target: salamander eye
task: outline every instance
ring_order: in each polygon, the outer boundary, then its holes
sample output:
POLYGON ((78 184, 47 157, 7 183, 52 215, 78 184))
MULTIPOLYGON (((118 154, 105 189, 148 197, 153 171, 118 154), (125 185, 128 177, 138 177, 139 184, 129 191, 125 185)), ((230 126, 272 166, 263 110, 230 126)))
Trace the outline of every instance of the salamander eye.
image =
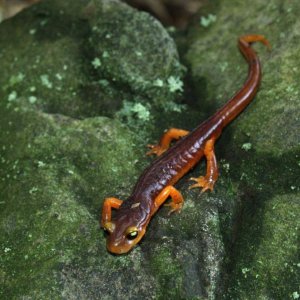
POLYGON ((128 228, 127 227, 126 234, 126 238, 129 240, 134 240, 138 235, 138 231, 137 227, 133 226, 128 228))

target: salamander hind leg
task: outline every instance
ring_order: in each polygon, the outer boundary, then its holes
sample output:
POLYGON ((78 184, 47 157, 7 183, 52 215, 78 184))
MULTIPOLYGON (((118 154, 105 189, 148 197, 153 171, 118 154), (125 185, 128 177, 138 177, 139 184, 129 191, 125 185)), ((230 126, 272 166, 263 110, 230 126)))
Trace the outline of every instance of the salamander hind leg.
POLYGON ((207 160, 207 171, 205 176, 201 176, 197 178, 193 177, 189 179, 197 182, 191 186, 190 185, 190 189, 198 187, 202 188, 201 193, 205 192, 208 189, 212 191, 215 183, 217 181, 218 175, 218 170, 217 163, 214 151, 214 145, 215 139, 212 138, 206 142, 204 150, 204 154, 207 160))
POLYGON ((160 193, 156 198, 154 204, 156 208, 156 210, 164 203, 169 196, 170 196, 172 200, 170 203, 164 205, 166 206, 170 206, 171 208, 168 214, 170 215, 171 213, 176 212, 180 212, 184 202, 182 195, 177 189, 172 186, 166 186, 160 193))
POLYGON ((250 44, 256 42, 260 42, 264 44, 269 50, 271 50, 271 46, 268 40, 262 35, 251 34, 249 35, 241 36, 239 39, 240 43, 246 42, 244 43, 250 44))
POLYGON ((150 147, 152 149, 146 153, 148 155, 157 154, 155 155, 159 156, 163 153, 170 147, 170 143, 174 140, 177 140, 182 137, 187 135, 190 132, 185 130, 175 128, 171 128, 165 132, 162 136, 159 142, 159 144, 155 145, 148 145, 149 149, 150 147))

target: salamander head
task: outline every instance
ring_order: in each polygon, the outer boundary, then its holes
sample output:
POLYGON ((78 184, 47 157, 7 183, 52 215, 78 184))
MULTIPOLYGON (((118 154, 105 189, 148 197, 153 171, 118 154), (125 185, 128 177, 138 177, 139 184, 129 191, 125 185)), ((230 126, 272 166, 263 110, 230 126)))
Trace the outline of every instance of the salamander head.
POLYGON ((142 223, 135 218, 132 214, 124 214, 113 220, 111 222, 107 222, 102 226, 108 234, 107 239, 107 250, 115 254, 121 254, 129 252, 142 238, 144 236, 148 222, 142 223))

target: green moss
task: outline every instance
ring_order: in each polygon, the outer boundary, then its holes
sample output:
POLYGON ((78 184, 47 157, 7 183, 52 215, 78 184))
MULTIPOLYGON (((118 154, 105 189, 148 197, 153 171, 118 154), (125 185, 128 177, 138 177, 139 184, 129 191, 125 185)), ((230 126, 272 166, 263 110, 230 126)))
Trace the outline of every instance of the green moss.
POLYGON ((299 149, 299 105, 297 89, 299 78, 296 74, 298 69, 299 53, 294 33, 298 31, 299 24, 295 12, 299 10, 299 4, 274 0, 262 6, 260 1, 251 2, 251 7, 242 1, 235 0, 229 3, 222 2, 210 13, 217 16, 217 21, 208 30, 193 26, 190 36, 191 46, 186 56, 191 68, 193 84, 197 95, 202 98, 202 107, 211 113, 222 105, 242 86, 247 74, 247 65, 236 47, 236 38, 244 34, 253 33, 264 34, 270 41, 273 50, 269 52, 260 45, 252 45, 257 51, 262 62, 263 74, 261 87, 253 102, 223 134, 216 149, 218 157, 225 158, 230 164, 230 169, 226 169, 231 182, 221 179, 228 176, 223 172, 216 189, 218 195, 234 197, 232 207, 221 216, 221 225, 227 256, 224 269, 230 278, 222 290, 230 290, 224 298, 233 299, 292 299, 294 291, 298 291, 297 283, 299 278, 296 266, 299 259, 296 249, 300 247, 296 237, 299 233, 299 213, 296 202, 296 194, 299 190, 297 160, 299 149), (273 22, 274 26, 267 26, 266 19, 273 22), (226 191, 217 191, 223 187, 227 187, 226 191), (247 16, 240 22, 240 15, 247 16), (237 235, 231 229, 236 227, 237 235), (230 185, 234 187, 230 192, 230 185))
POLYGON ((158 275, 158 280, 160 287, 160 291, 157 297, 159 299, 164 299, 168 298, 177 299, 181 299, 181 292, 183 283, 181 267, 179 265, 174 259, 174 257, 171 252, 166 245, 161 245, 161 247, 151 254, 150 267, 153 274, 158 275))
POLYGON ((206 27, 204 28, 208 27, 215 22, 216 22, 217 18, 216 16, 212 14, 208 14, 208 16, 206 17, 202 16, 200 20, 200 22, 201 26, 206 27))
MULTIPOLYGON (((70 298, 97 299, 143 298, 202 299, 261 299, 293 299, 299 295, 299 241, 298 178, 299 168, 298 101, 298 70, 299 52, 297 40, 299 4, 273 0, 265 4, 256 0, 249 6, 243 1, 219 2, 204 15, 217 15, 217 21, 205 29, 196 22, 181 37, 181 47, 191 71, 183 84, 183 68, 180 64, 175 44, 165 29, 153 18, 116 1, 104 0, 91 2, 50 0, 43 2, 0 25, 0 55, 2 71, 0 78, 0 189, 1 193, 0 206, 0 297, 50 299, 70 298), (242 84, 247 72, 247 65, 236 47, 236 37, 249 32, 263 33, 269 38, 274 50, 268 53, 261 45, 255 45, 263 65, 263 81, 256 99, 237 120, 224 131, 216 146, 216 155, 220 162, 220 177, 212 193, 199 194, 199 190, 188 190, 189 181, 184 177, 177 186, 186 200, 182 213, 168 217, 165 209, 161 209, 150 224, 146 236, 139 246, 125 256, 113 256, 106 251, 104 238, 98 224, 102 201, 105 197, 114 196, 126 200, 138 176, 152 160, 145 158, 146 144, 156 142, 165 128, 176 127, 191 130, 223 104, 242 84), (183 91, 185 103, 175 102, 183 91)), ((205 173, 204 162, 187 176, 198 176, 205 173)))
POLYGON ((300 8, 298 3, 289 4, 278 0, 274 0, 263 6, 263 10, 259 0, 252 2, 250 8, 242 1, 236 0, 227 5, 221 2, 219 6, 215 8, 214 14, 218 15, 218 21, 208 30, 199 28, 193 30, 191 45, 186 57, 191 66, 192 79, 197 89, 198 95, 202 97, 202 106, 212 112, 223 104, 242 86, 247 74, 247 65, 242 55, 239 54, 236 41, 239 36, 253 32, 265 35, 269 40, 273 49, 269 51, 259 44, 253 46, 257 51, 262 62, 263 78, 260 90, 254 101, 232 126, 237 139, 242 139, 245 134, 250 134, 253 147, 261 152, 281 154, 284 152, 283 142, 290 147, 297 148, 300 142, 299 137, 296 133, 299 126, 299 116, 297 112, 298 102, 296 87, 300 84, 297 74, 299 57, 298 44, 293 32, 298 32, 299 26, 295 12, 300 8), (241 23, 238 17, 241 11, 247 11, 247 16, 241 23), (271 23, 274 19, 274 26, 266 26, 266 16, 271 23), (228 14, 237 17, 228 21, 228 14), (288 40, 288 45, 281 43, 288 40), (285 33, 281 38, 280 33, 285 33), (278 12, 280 6, 282 11, 278 12))
POLYGON ((90 14, 89 21, 92 31, 90 42, 96 56, 106 58, 98 69, 98 74, 126 86, 136 94, 142 95, 151 101, 157 104, 162 104, 174 99, 174 93, 182 90, 182 84, 181 79, 183 72, 183 68, 178 61, 178 54, 174 43, 166 31, 162 28, 161 24, 153 19, 149 14, 143 13, 136 13, 134 9, 129 9, 125 4, 112 2, 108 1, 104 2, 93 1, 90 8, 94 12, 90 14), (149 59, 145 65, 145 57, 149 59), (97 17, 100 14, 104 16, 101 18, 97 17))
POLYGON ((100 65, 102 64, 99 58, 95 57, 97 58, 94 58, 94 60, 92 62, 93 67, 96 69, 102 66, 100 65))
MULTIPOLYGON (((52 288, 54 292, 47 295, 58 295, 59 284, 55 274, 51 270, 58 269, 59 264, 67 264, 76 260, 79 263, 86 260, 85 252, 96 253, 95 241, 100 240, 96 213, 103 199, 113 191, 107 186, 107 182, 111 184, 118 183, 118 178, 125 178, 130 174, 134 176, 134 167, 131 162, 135 159, 119 161, 120 156, 126 154, 127 159, 134 153, 129 148, 128 143, 131 139, 128 132, 116 122, 100 117, 79 122, 62 116, 56 117, 21 108, 16 112, 16 106, 7 109, 2 106, 2 110, 6 114, 1 120, 1 127, 9 121, 11 125, 9 131, 1 132, 1 140, 3 144, 1 155, 6 166, 0 173, 1 198, 6 200, 1 204, 1 250, 4 254, 0 261, 1 271, 4 276, 1 294, 11 298, 15 295, 23 295, 35 291, 52 288), (121 150, 117 155, 116 151, 110 152, 112 148, 121 150), (102 176, 103 172, 107 174, 106 181, 102 176), (116 135, 123 137, 116 140, 116 135)), ((122 180, 126 191, 126 180, 122 180)))
POLYGON ((234 268, 235 284, 229 288, 229 298, 254 299, 266 298, 283 299, 292 299, 293 292, 298 290, 300 278, 299 268, 295 259, 299 256, 299 239, 300 223, 298 218, 300 213, 298 201, 300 195, 287 194, 289 195, 277 196, 269 200, 265 206, 260 206, 255 217, 246 217, 245 226, 244 230, 248 233, 239 240, 237 262, 234 268), (261 218, 264 222, 258 223, 255 219, 261 218))
MULTIPOLYGON (((0 25, 0 56, 3 63, 0 79, 0 123, 1 129, 0 172, 1 208, 0 215, 1 220, 0 295, 13 299, 20 297, 56 299, 80 294, 87 298, 95 298, 100 294, 105 298, 113 294, 105 288, 113 284, 117 274, 124 274, 135 269, 139 276, 122 276, 122 289, 115 283, 114 296, 119 299, 123 295, 149 295, 149 288, 154 298, 156 292, 154 279, 146 281, 141 266, 142 259, 138 249, 128 256, 115 257, 108 254, 105 247, 105 239, 99 228, 99 217, 102 200, 112 195, 126 200, 140 170, 139 157, 144 156, 144 141, 149 135, 145 129, 145 123, 153 119, 151 105, 146 103, 147 99, 161 95, 160 101, 173 104, 177 93, 168 91, 167 78, 174 76, 179 79, 182 73, 179 63, 175 45, 161 25, 145 14, 141 18, 135 10, 123 5, 121 10, 111 2, 120 31, 125 23, 129 38, 121 50, 121 65, 128 65, 128 72, 119 77, 118 69, 114 69, 117 59, 115 44, 119 40, 111 35, 110 44, 106 44, 97 39, 90 26, 92 19, 111 20, 111 10, 98 11, 98 15, 89 16, 86 1, 77 1, 70 10, 61 1, 45 1, 0 25), (165 43, 157 57, 152 56, 151 47, 157 47, 156 40, 161 34, 165 43), (103 116, 114 116, 126 99, 131 99, 128 110, 121 116, 117 115, 115 120, 103 116), (137 131, 125 117, 132 119, 132 124, 144 129, 140 135, 134 134, 116 119, 122 120, 137 131), (165 82, 163 90, 153 85, 154 80, 161 77, 165 82), (86 288, 105 273, 105 284, 92 284, 93 288, 86 288), (140 59, 133 62, 133 57, 122 53, 125 49, 140 59), (157 58, 170 61, 164 68, 157 58), (99 51, 99 43, 107 46, 103 51, 99 51), (143 25, 136 31, 136 22, 143 25), (131 22, 132 30, 128 22, 131 18, 136 21, 131 22), (134 39, 141 36, 145 38, 139 41, 134 39), (129 32, 133 32, 137 35, 130 37, 129 32), (150 76, 143 72, 148 68, 150 76), (109 72, 103 72, 103 65, 109 72)), ((117 27, 112 23, 101 26, 101 30, 115 31, 117 27)))

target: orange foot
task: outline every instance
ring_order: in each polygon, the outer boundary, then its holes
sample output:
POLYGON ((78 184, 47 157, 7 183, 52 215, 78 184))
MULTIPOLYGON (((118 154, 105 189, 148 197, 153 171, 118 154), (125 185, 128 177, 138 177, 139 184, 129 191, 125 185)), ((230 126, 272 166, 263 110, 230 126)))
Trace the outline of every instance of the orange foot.
POLYGON ((169 204, 164 204, 164 206, 170 206, 171 208, 169 212, 168 211, 168 215, 173 214, 171 213, 176 212, 180 213, 183 206, 183 202, 177 203, 176 203, 172 201, 173 202, 167 203, 169 204))
POLYGON ((148 146, 151 150, 146 153, 146 155, 151 155, 155 154, 155 155, 159 156, 167 150, 168 149, 161 146, 159 144, 157 145, 147 145, 147 148, 148 146))
POLYGON ((191 180, 197 182, 189 187, 189 189, 190 189, 198 187, 202 187, 201 193, 202 193, 209 189, 209 190, 213 191, 214 183, 213 181, 209 180, 205 177, 203 175, 198 178, 193 177, 189 179, 191 180))

